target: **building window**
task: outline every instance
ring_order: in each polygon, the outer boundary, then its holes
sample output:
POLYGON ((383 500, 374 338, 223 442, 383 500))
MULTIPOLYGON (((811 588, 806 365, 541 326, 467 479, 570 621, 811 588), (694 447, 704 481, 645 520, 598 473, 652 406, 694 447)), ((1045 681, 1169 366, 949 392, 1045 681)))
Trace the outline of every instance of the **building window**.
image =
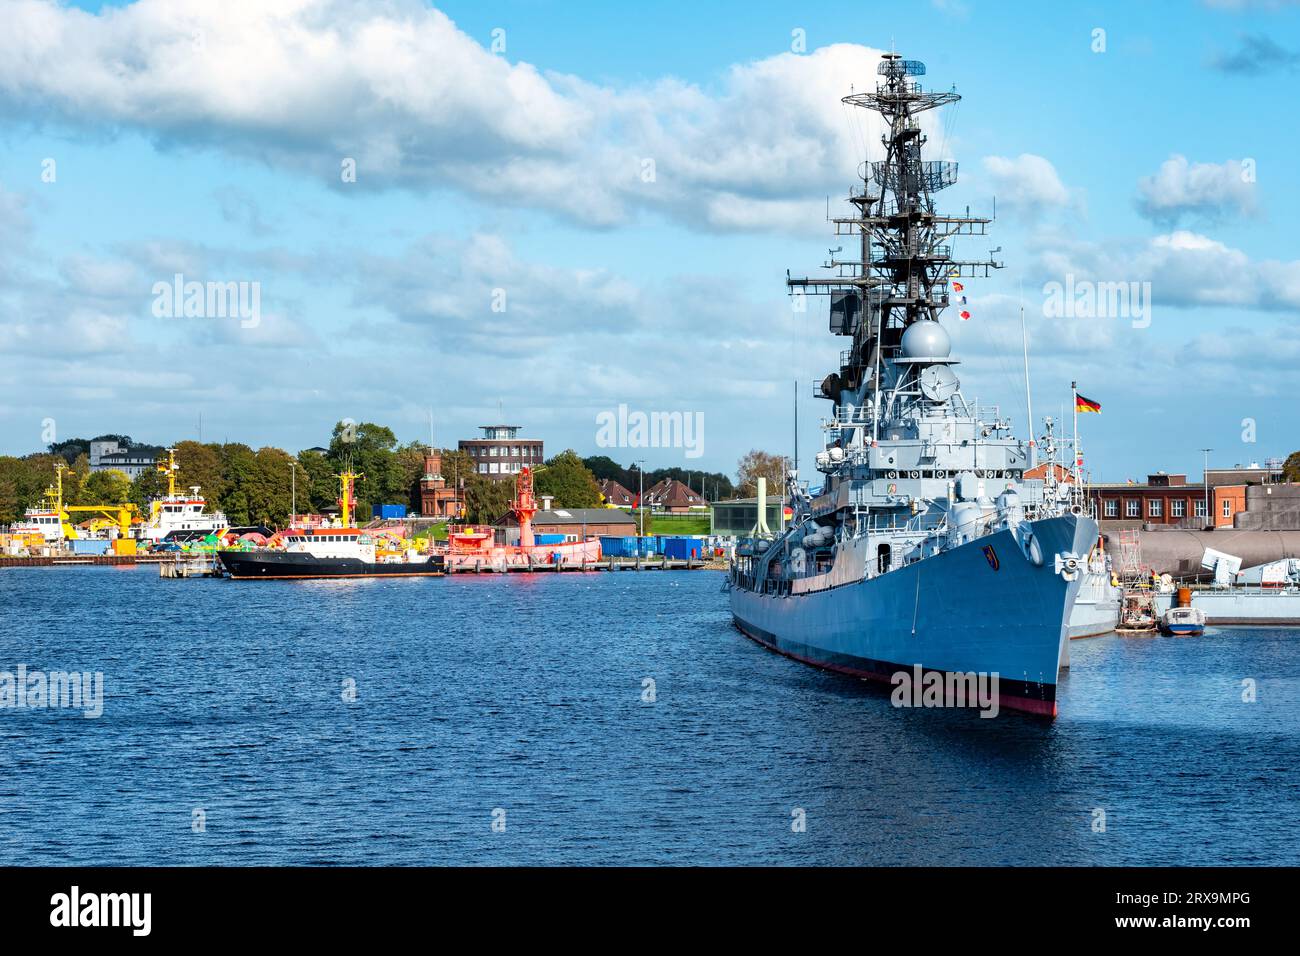
POLYGON ((1184 518, 1186 502, 1182 499, 1176 499, 1171 502, 1171 516, 1175 518, 1184 518))
POLYGON ((1125 501, 1126 513, 1126 517, 1131 518, 1136 518, 1140 517, 1140 500, 1136 499, 1128 499, 1125 501))
POLYGON ((480 463, 478 466, 478 470, 480 474, 486 474, 488 470, 488 465, 485 463, 480 463))
POLYGON ((1202 518, 1206 517, 1206 502, 1202 499, 1196 499, 1194 503, 1194 516, 1202 518))
POLYGON ((1225 498, 1222 503, 1222 515, 1224 518, 1228 518, 1232 516, 1231 505, 1231 501, 1225 498))
POLYGON ((1161 499, 1157 498, 1153 498, 1149 500, 1149 517, 1156 518, 1162 517, 1163 513, 1163 503, 1161 499))
POLYGON ((1108 499, 1104 501, 1104 516, 1110 518, 1114 518, 1118 516, 1118 500, 1114 499, 1108 499))

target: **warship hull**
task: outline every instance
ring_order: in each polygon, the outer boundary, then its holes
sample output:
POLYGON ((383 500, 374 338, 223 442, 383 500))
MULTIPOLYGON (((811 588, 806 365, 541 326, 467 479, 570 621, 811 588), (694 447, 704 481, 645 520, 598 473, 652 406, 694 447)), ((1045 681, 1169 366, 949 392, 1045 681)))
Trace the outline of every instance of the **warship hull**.
POLYGON ((733 587, 729 595, 736 627, 760 644, 804 663, 865 679, 890 682, 893 675, 919 666, 924 672, 998 675, 999 707, 1049 717, 1057 716, 1056 687, 1062 649, 1082 574, 1068 580, 1054 569, 1054 554, 1086 554, 1098 531, 1091 518, 1069 514, 1029 523, 1045 555, 1041 566, 1026 558, 1013 534, 1006 529, 876 577, 811 593, 777 596, 733 587))

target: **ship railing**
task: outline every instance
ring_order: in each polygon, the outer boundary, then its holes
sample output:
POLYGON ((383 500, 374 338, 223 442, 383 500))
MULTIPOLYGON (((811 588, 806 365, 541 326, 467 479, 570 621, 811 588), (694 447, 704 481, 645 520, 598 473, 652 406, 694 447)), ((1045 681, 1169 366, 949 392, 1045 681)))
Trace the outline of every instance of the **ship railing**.
MULTIPOLYGON (((967 401, 963 404, 959 402, 957 406, 961 412, 959 417, 970 418, 985 424, 991 424, 1001 420, 1000 406, 996 405, 982 404, 967 401)), ((981 436, 981 440, 986 437, 990 439, 994 436, 981 436)))
POLYGON ((836 405, 833 414, 828 418, 823 418, 823 423, 830 426, 843 425, 858 425, 870 422, 870 409, 866 406, 850 406, 836 405))

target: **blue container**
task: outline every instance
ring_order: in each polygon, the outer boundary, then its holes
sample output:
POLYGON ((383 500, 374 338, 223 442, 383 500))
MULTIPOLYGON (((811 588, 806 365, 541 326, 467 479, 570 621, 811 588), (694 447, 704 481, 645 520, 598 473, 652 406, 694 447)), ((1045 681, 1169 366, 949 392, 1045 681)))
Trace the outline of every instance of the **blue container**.
POLYGON ((547 545, 560 544, 565 542, 566 538, 565 534, 537 534, 535 537, 535 543, 542 545, 547 545))
POLYGON ((73 554, 84 555, 103 555, 108 553, 111 542, 106 539, 72 539, 71 544, 73 554))
POLYGON ((672 538, 665 542, 664 555, 669 558, 677 560, 696 559, 704 557, 704 542, 702 538, 696 537, 681 536, 672 538))
POLYGON ((637 556, 637 537, 608 537, 602 539, 602 553, 607 553, 611 556, 625 558, 637 556))
POLYGON ((380 504, 372 506, 372 517, 385 520, 402 519, 407 518, 407 509, 406 505, 396 504, 380 504))
POLYGON ((608 536, 602 536, 600 539, 603 556, 627 558, 646 557, 660 553, 657 547, 656 539, 652 536, 641 537, 633 536, 626 537, 608 536))

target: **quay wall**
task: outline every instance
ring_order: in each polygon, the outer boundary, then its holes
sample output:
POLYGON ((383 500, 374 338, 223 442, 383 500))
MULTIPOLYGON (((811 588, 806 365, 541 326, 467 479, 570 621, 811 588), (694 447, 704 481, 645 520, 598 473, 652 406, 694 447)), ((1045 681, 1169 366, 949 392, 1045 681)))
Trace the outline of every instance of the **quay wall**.
MULTIPOLYGON (((1201 560, 1205 549, 1210 548, 1242 558, 1242 568, 1266 563, 1285 557, 1300 557, 1300 530, 1265 531, 1222 528, 1213 531, 1172 529, 1139 531, 1143 563, 1150 566, 1157 573, 1168 573, 1175 577, 1211 577, 1210 573, 1201 568, 1201 560)), ((1108 552, 1117 560, 1119 555, 1119 533, 1109 522, 1101 522, 1108 552)))

